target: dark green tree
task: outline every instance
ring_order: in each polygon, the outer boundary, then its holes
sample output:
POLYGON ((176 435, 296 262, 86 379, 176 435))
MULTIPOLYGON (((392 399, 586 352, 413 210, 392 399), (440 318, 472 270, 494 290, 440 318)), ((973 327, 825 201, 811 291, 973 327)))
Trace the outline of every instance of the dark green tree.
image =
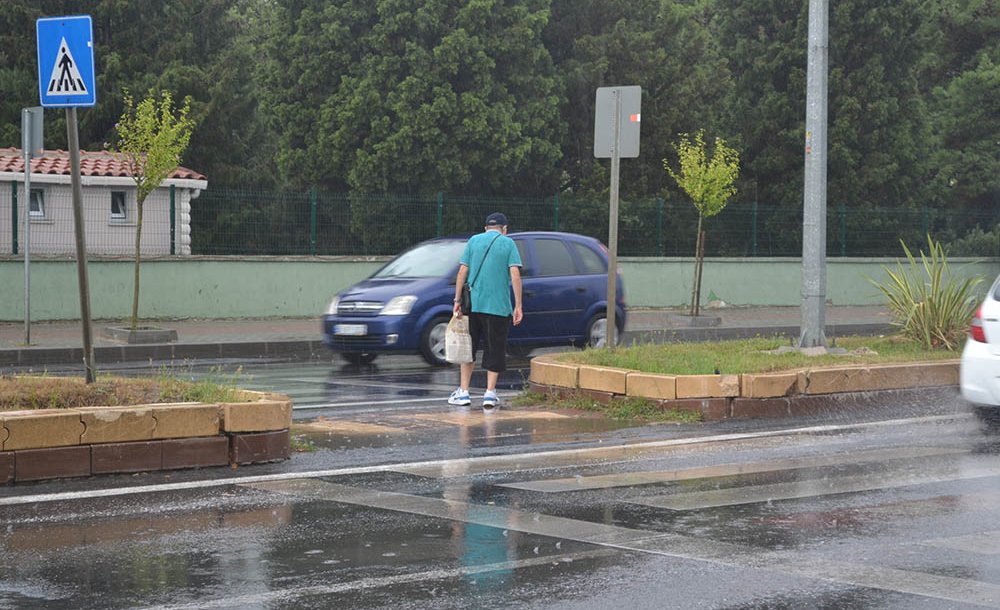
POLYGON ((721 105, 730 87, 730 74, 707 25, 713 2, 681 2, 674 0, 554 0, 551 21, 544 34, 566 91, 562 112, 569 126, 562 143, 562 192, 606 198, 609 185, 609 163, 593 159, 595 97, 598 86, 635 85, 642 87, 642 114, 640 158, 623 161, 621 191, 623 198, 652 197, 676 186, 666 179, 660 162, 673 151, 669 145, 679 133, 717 126, 721 105))
MULTIPOLYGON (((919 24, 920 3, 916 0, 887 3, 870 0, 848 0, 831 4, 830 29, 828 207, 845 206, 861 224, 847 228, 857 249, 872 245, 861 242, 882 239, 868 230, 876 226, 896 231, 927 198, 926 183, 929 172, 928 146, 933 147, 927 111, 917 85, 917 69, 922 51, 914 42, 919 24), (873 218, 870 212, 875 207, 894 210, 883 218, 873 218)), ((767 212, 765 226, 778 255, 801 252, 800 231, 789 231, 790 221, 801 217, 808 3, 785 0, 718 0, 717 33, 738 83, 727 105, 731 129, 741 136, 734 141, 743 152, 744 169, 741 192, 754 194, 767 212)))
POLYGON ((271 125, 279 131, 279 165, 284 182, 300 187, 315 184, 327 189, 377 192, 523 194, 554 191, 562 123, 558 112, 561 95, 548 52, 540 39, 548 18, 547 1, 438 0, 416 3, 395 0, 327 2, 316 0, 284 3, 274 6, 260 76, 265 89, 264 108, 271 125))
MULTIPOLYGON (((20 108, 38 105, 35 19, 45 16, 88 14, 93 17, 97 90, 97 104, 78 113, 81 147, 92 150, 105 148, 112 141, 114 125, 124 108, 121 91, 173 91, 180 97, 192 97, 191 117, 201 125, 192 142, 185 162, 214 181, 267 183, 270 139, 262 132, 256 118, 256 86, 252 79, 259 9, 264 0, 188 0, 184 2, 161 2, 157 0, 6 0, 0 13, 0 86, 5 93, 0 99, 0 146, 20 146, 20 108)), ((66 149, 65 114, 52 109, 46 112, 46 147, 66 149)))
POLYGON ((936 172, 930 181, 935 201, 947 215, 946 227, 958 237, 975 232, 977 227, 990 231, 1000 219, 1000 49, 1000 4, 995 0, 935 0, 927 2, 923 23, 923 37, 931 41, 925 57, 922 83, 930 108, 938 150, 932 161, 936 172))

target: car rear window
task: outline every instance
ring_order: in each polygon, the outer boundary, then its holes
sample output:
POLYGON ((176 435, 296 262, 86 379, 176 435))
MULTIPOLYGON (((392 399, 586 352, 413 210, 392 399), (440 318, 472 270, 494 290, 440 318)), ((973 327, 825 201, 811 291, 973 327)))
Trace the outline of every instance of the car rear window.
POLYGON ((535 248, 537 256, 537 267, 539 276, 558 276, 573 275, 577 273, 576 267, 571 254, 562 240, 542 238, 535 241, 535 248))
POLYGON ((602 274, 607 273, 607 268, 606 263, 601 255, 586 245, 578 242, 571 242, 573 248, 576 252, 581 262, 584 274, 602 274))

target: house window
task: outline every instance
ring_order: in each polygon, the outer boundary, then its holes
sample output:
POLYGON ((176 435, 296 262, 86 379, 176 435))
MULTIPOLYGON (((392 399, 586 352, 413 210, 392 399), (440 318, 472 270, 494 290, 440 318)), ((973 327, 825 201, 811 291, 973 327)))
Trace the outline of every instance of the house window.
POLYGON ((33 218, 45 218, 45 212, 44 189, 31 189, 30 193, 29 212, 29 216, 33 218))
POLYGON ((125 191, 111 191, 111 219, 118 220, 123 220, 127 218, 126 195, 125 191))

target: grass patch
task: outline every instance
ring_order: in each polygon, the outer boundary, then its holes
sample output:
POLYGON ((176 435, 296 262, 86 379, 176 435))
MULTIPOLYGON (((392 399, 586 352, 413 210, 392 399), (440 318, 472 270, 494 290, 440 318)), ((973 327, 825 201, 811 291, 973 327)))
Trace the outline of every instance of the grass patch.
MULTIPOLYGON (((835 345, 848 351, 842 355, 808 356, 798 352, 768 353, 789 344, 787 339, 775 338, 758 338, 741 340, 689 343, 649 344, 613 349, 592 349, 565 354, 560 359, 565 362, 622 368, 651 373, 679 375, 759 373, 782 371, 821 366, 891 363, 953 359, 959 357, 957 352, 945 350, 926 350, 918 344, 897 335, 874 337, 844 337, 836 339, 835 345)), ((834 347, 831 340, 828 346, 834 347)))
POLYGON ((292 436, 290 439, 290 451, 298 453, 309 453, 316 452, 318 449, 316 445, 304 437, 292 436))
POLYGON ((236 385, 240 370, 228 377, 214 370, 209 376, 203 379, 190 381, 181 379, 163 372, 154 377, 132 378, 101 375, 91 384, 87 385, 82 377, 30 376, 0 376, 0 411, 31 409, 53 409, 98 406, 126 406, 146 404, 181 402, 240 402, 252 399, 236 385))
POLYGON ((649 422, 697 423, 701 421, 700 414, 692 411, 675 409, 666 409, 651 401, 632 397, 617 397, 612 399, 608 406, 583 395, 554 399, 537 392, 525 391, 510 401, 513 407, 531 407, 541 405, 550 408, 598 412, 612 419, 649 422))

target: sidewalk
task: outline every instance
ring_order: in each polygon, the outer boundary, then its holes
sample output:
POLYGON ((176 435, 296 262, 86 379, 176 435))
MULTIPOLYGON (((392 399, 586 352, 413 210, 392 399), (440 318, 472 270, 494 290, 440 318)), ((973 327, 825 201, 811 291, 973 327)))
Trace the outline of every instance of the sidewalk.
MULTIPOLYGON (((177 331, 178 341, 169 344, 127 345, 103 336, 103 327, 121 322, 95 321, 92 326, 92 340, 97 362, 166 361, 190 358, 254 359, 259 358, 327 358, 330 354, 322 342, 320 318, 302 318, 166 320, 156 324, 177 331)), ((643 308, 629 310, 624 342, 651 341, 655 342, 719 340, 766 335, 799 336, 800 307, 728 307, 721 309, 705 309, 693 325, 686 308, 657 309, 643 308)), ((30 329, 31 345, 24 345, 25 331, 23 322, 0 322, 0 367, 74 363, 82 361, 82 328, 79 321, 32 323, 30 329)), ((828 337, 852 334, 878 334, 891 332, 889 313, 884 306, 828 306, 826 312, 826 331, 828 337)))

